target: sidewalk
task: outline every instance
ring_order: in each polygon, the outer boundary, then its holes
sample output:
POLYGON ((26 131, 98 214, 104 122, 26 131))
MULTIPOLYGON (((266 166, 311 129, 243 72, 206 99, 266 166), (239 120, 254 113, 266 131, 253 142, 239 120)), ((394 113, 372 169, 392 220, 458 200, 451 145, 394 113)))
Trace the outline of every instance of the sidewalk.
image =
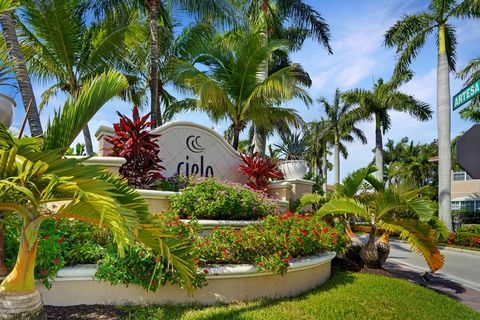
POLYGON ((444 278, 440 275, 432 275, 427 283, 423 282, 422 275, 424 273, 411 270, 401 265, 389 262, 386 262, 383 266, 386 271, 396 277, 406 279, 446 295, 480 312, 480 291, 465 287, 458 282, 444 278))

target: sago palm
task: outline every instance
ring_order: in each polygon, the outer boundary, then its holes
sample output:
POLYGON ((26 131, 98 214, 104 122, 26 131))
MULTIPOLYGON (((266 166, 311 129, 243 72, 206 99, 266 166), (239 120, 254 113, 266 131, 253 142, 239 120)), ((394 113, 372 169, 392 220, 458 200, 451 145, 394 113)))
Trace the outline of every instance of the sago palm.
POLYGON ((450 138, 451 124, 450 95, 449 72, 455 70, 456 48, 457 41, 454 27, 452 23, 454 19, 480 18, 480 2, 476 0, 466 0, 462 1, 450 0, 431 0, 428 10, 412 15, 407 15, 393 25, 385 34, 385 45, 389 47, 396 47, 398 58, 396 69, 396 74, 401 74, 407 70, 412 62, 417 56, 424 45, 429 35, 434 35, 437 47, 437 120, 439 155, 439 185, 438 189, 439 205, 439 215, 445 222, 449 230, 452 231, 451 204, 451 157, 450 138))
POLYGON ((358 138, 363 144, 368 143, 362 130, 355 126, 354 123, 361 119, 355 119, 352 112, 353 110, 353 104, 343 102, 341 98, 341 93, 339 89, 337 89, 332 102, 329 102, 326 98, 321 97, 317 100, 321 105, 325 113, 326 126, 325 130, 330 131, 333 138, 332 144, 333 144, 335 179, 335 184, 340 183, 340 153, 341 151, 346 159, 347 154, 345 145, 344 147, 341 141, 350 142, 354 141, 354 137, 358 138))
MULTIPOLYGON (((35 289, 34 272, 38 240, 38 232, 42 222, 48 219, 69 218, 82 220, 110 230, 119 248, 120 254, 137 240, 157 251, 170 270, 175 269, 180 275, 187 288, 192 289, 192 281, 194 274, 194 257, 185 242, 163 232, 162 226, 148 214, 148 208, 142 197, 132 189, 127 186, 126 181, 97 166, 83 166, 82 164, 87 158, 78 159, 66 158, 62 155, 84 126, 100 108, 107 101, 127 88, 127 83, 124 77, 115 72, 107 72, 85 83, 77 96, 68 98, 62 109, 56 113, 46 131, 43 139, 35 138, 14 139, 4 128, 0 128, 0 209, 8 214, 18 214, 23 220, 19 251, 14 268, 0 285, 0 295, 27 295, 34 294, 35 298, 31 302, 30 314, 16 315, 20 318, 42 313, 41 298, 35 289)), ((16 313, 14 303, 10 308, 1 312, 16 313)))
POLYGON ((264 62, 277 50, 288 50, 284 41, 272 41, 266 46, 262 46, 262 38, 260 32, 237 30, 222 34, 218 34, 198 39, 191 54, 190 61, 179 59, 172 59, 169 68, 172 80, 178 87, 195 94, 197 98, 190 100, 190 108, 204 111, 215 121, 227 119, 231 122, 233 133, 233 147, 237 150, 240 133, 250 123, 264 127, 272 126, 280 121, 286 126, 291 125, 297 126, 303 121, 294 109, 277 106, 283 102, 299 97, 307 105, 311 103, 311 98, 305 90, 304 85, 307 81, 303 70, 297 63, 283 68, 271 74, 265 80, 260 80, 257 76, 265 66, 264 62))
MULTIPOLYGON (((480 57, 475 57, 477 58, 471 60, 465 67, 464 69, 460 71, 458 75, 461 79, 465 81, 465 85, 471 84, 480 79, 480 57)), ((473 99, 469 105, 460 112, 462 118, 470 120, 480 124, 480 96, 478 96, 473 99)))
POLYGON ((444 260, 436 245, 436 241, 439 236, 447 237, 448 233, 444 224, 436 216, 436 205, 425 196, 429 193, 428 188, 412 188, 407 185, 388 185, 383 181, 377 180, 373 175, 376 169, 372 166, 355 171, 345 178, 341 184, 337 185, 331 199, 315 213, 325 218, 350 216, 363 219, 370 227, 370 231, 367 244, 361 249, 360 254, 364 263, 369 267, 380 267, 378 252, 374 242, 379 229, 392 233, 399 233, 401 239, 409 243, 414 251, 420 253, 425 259, 432 272, 436 271, 443 266, 444 260))
POLYGON ((407 73, 393 78, 389 81, 385 82, 381 78, 373 85, 373 90, 359 89, 354 89, 346 92, 343 96, 347 103, 356 104, 360 107, 356 109, 356 117, 363 119, 374 120, 375 124, 375 162, 378 170, 376 174, 378 180, 384 180, 383 143, 383 136, 392 124, 390 116, 390 111, 396 111, 409 113, 414 118, 421 121, 426 121, 430 119, 432 114, 429 105, 416 99, 412 96, 401 92, 397 89, 404 83, 411 79, 411 73, 407 73))
MULTIPOLYGON (((76 96, 85 81, 109 68, 112 61, 122 58, 126 45, 125 38, 130 33, 135 33, 135 29, 138 18, 134 12, 125 12, 121 15, 108 15, 101 24, 87 25, 82 13, 80 0, 59 0, 55 1, 31 1, 25 3, 21 16, 20 33, 23 39, 22 49, 28 64, 30 73, 39 81, 46 81, 53 80, 53 85, 43 93, 41 105, 45 105, 51 97, 56 95, 60 91, 66 92, 71 96, 76 96)), ((87 154, 92 155, 93 151, 91 135, 87 124, 83 130, 87 154)))

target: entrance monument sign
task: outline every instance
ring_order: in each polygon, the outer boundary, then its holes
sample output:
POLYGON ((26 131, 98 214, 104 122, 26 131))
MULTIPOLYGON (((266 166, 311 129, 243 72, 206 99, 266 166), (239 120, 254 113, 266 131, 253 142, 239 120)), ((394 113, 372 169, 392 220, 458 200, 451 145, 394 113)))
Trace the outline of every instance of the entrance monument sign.
MULTIPOLYGON (((204 177, 213 176, 221 180, 226 180, 243 184, 247 181, 247 177, 237 170, 242 162, 240 154, 235 150, 231 146, 220 134, 213 130, 195 123, 179 121, 165 124, 153 130, 151 134, 159 134, 158 142, 160 149, 159 155, 162 160, 161 165, 166 168, 161 174, 168 178, 176 174, 194 175, 204 177)), ((105 141, 105 137, 115 135, 113 128, 102 126, 97 131, 96 136, 99 142, 99 150, 100 155, 106 155, 103 149, 109 147, 109 144, 105 141)))

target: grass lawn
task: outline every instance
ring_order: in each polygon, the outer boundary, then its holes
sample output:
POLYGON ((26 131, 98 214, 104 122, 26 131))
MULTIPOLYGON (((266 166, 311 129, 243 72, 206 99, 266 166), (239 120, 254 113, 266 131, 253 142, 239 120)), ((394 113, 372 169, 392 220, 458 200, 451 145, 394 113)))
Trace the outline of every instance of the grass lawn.
POLYGON ((341 272, 337 271, 326 284, 299 297, 280 301, 263 300, 244 304, 225 306, 204 307, 194 306, 174 306, 124 307, 128 314, 127 319, 197 319, 208 320, 241 319, 276 320, 285 319, 379 319, 419 319, 480 319, 480 314, 448 297, 403 280, 368 274, 341 272))

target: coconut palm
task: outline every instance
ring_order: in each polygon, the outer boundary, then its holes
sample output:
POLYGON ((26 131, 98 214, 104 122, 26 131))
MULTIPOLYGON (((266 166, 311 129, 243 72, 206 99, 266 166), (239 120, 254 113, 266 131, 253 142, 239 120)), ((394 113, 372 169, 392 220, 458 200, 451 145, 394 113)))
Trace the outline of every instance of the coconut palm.
MULTIPOLYGON (((288 40, 292 51, 300 50, 305 40, 309 38, 321 44, 331 54, 329 26, 319 12, 303 1, 277 0, 235 0, 241 11, 245 13, 251 23, 259 26, 263 39, 263 45, 267 44, 269 40, 288 40)), ((264 63, 270 66, 263 68, 263 72, 258 75, 259 79, 263 80, 271 73, 291 64, 288 54, 281 51, 277 51, 272 54, 272 58, 264 63)), ((267 136, 271 133, 268 127, 254 126, 255 132, 254 139, 256 151, 262 154, 265 153, 267 136)))
MULTIPOLYGON (((480 57, 476 57, 478 58, 473 59, 466 65, 464 69, 459 72, 458 75, 461 79, 465 81, 465 85, 468 85, 480 79, 480 57)), ((463 119, 468 119, 477 123, 480 123, 480 96, 476 96, 471 102, 470 105, 463 109, 460 113, 463 119)))
POLYGON ((34 273, 39 229, 43 221, 50 219, 68 218, 83 220, 109 229, 112 233, 121 255, 127 247, 138 241, 152 248, 167 261, 168 269, 177 271, 188 289, 192 289, 192 281, 194 274, 194 258, 184 241, 163 233, 163 228, 148 212, 148 208, 142 197, 136 192, 128 187, 124 180, 97 166, 81 166, 87 158, 66 158, 62 155, 84 126, 101 107, 105 103, 128 86, 126 79, 117 72, 106 72, 85 83, 76 97, 69 97, 61 110, 55 114, 42 139, 37 138, 15 139, 4 128, 0 126, 0 210, 20 216, 23 220, 19 252, 13 269, 0 285, 0 297, 11 302, 2 305, 2 315, 28 311, 16 316, 20 318, 35 318, 42 313, 41 296, 35 288, 34 273), (29 301, 20 308, 15 304, 22 300, 29 301))
POLYGON ((388 185, 383 181, 379 181, 372 174, 376 171, 375 167, 371 166, 356 171, 345 178, 341 184, 337 185, 331 199, 315 213, 326 218, 350 216, 363 219, 371 226, 367 244, 361 249, 360 254, 365 265, 369 267, 380 267, 378 252, 375 244, 376 234, 380 229, 401 234, 400 238, 408 242, 414 251, 423 255, 432 272, 436 271, 442 267, 444 258, 436 246, 437 237, 448 235, 445 225, 436 216, 436 204, 427 198, 429 188, 412 188, 407 185, 388 185))
POLYGON ((432 114, 429 105, 416 99, 412 96, 401 92, 397 89, 403 84, 411 79, 411 72, 393 78, 386 82, 381 78, 375 83, 372 90, 360 89, 354 89, 346 92, 343 97, 349 103, 358 105, 360 107, 356 110, 358 118, 371 120, 375 120, 375 161, 377 168, 377 180, 384 180, 383 163, 383 136, 392 125, 389 111, 396 111, 409 113, 414 118, 421 121, 426 121, 431 119, 432 114))
POLYGON ((335 184, 340 183, 340 153, 342 153, 345 159, 348 155, 346 148, 342 143, 342 141, 348 142, 352 142, 356 136, 363 144, 368 143, 362 130, 356 127, 354 123, 360 119, 354 119, 352 111, 353 105, 348 103, 342 102, 341 97, 341 93, 339 89, 336 89, 333 101, 329 102, 326 98, 321 97, 316 101, 320 103, 326 114, 326 130, 331 132, 333 139, 333 145, 335 177, 335 184))
POLYGON ((111 12, 121 12, 125 6, 134 7, 141 14, 145 16, 150 30, 149 49, 149 73, 150 103, 152 118, 158 127, 163 121, 160 108, 161 85, 159 71, 160 45, 163 45, 159 40, 159 27, 168 24, 170 20, 170 6, 173 4, 194 14, 201 20, 205 18, 210 19, 225 24, 235 24, 242 20, 242 16, 233 4, 227 0, 179 0, 175 1, 149 0, 102 0, 90 2, 88 6, 95 12, 97 16, 102 16, 106 13, 111 12))
MULTIPOLYGON (((83 83, 97 74, 109 68, 110 62, 121 58, 125 47, 125 39, 129 32, 134 33, 138 17, 133 11, 125 12, 121 15, 109 15, 101 23, 87 26, 83 17, 79 0, 61 0, 59 1, 33 1, 25 3, 20 26, 21 32, 24 39, 22 49, 32 75, 41 81, 48 80, 53 80, 54 84, 43 93, 41 107, 48 103, 49 99, 60 91, 65 92, 72 96, 76 96, 83 85, 83 83)), ((87 154, 92 155, 93 151, 91 135, 87 124, 83 130, 87 154)))
POLYGON ((281 50, 287 51, 286 43, 282 41, 272 41, 266 46, 262 46, 263 40, 259 32, 252 31, 234 30, 225 34, 217 34, 197 39, 196 45, 191 47, 191 60, 187 61, 183 59, 172 59, 169 65, 170 74, 173 81, 179 88, 194 93, 198 98, 189 100, 189 109, 205 111, 214 121, 228 119, 231 123, 233 134, 233 147, 237 150, 240 133, 250 122, 261 127, 266 127, 283 122, 285 128, 292 124, 297 127, 303 122, 295 110, 277 105, 294 98, 299 98, 307 105, 311 103, 311 99, 303 86, 309 81, 305 77, 303 69, 296 63, 270 74, 265 80, 259 80, 258 73, 263 71, 264 63, 274 51, 281 50))
POLYGON ((13 61, 15 68, 15 74, 20 91, 23 104, 26 112, 31 134, 34 136, 41 136, 43 132, 39 114, 35 98, 27 69, 25 60, 21 50, 16 31, 12 12, 15 7, 16 1, 10 0, 0 0, 0 24, 2 28, 3 37, 11 59, 13 61))
POLYGON ((435 34, 438 53, 437 74, 437 119, 439 154, 439 185, 438 189, 439 201, 439 215, 445 222, 449 230, 452 230, 451 209, 451 159, 450 140, 451 122, 449 72, 455 70, 456 48, 456 37, 454 27, 451 23, 453 19, 480 18, 480 5, 478 0, 466 0, 458 2, 454 0, 431 0, 428 10, 414 15, 407 15, 393 25, 385 34, 385 45, 389 47, 396 47, 398 58, 395 73, 400 74, 404 73, 426 42, 428 35, 435 34))

